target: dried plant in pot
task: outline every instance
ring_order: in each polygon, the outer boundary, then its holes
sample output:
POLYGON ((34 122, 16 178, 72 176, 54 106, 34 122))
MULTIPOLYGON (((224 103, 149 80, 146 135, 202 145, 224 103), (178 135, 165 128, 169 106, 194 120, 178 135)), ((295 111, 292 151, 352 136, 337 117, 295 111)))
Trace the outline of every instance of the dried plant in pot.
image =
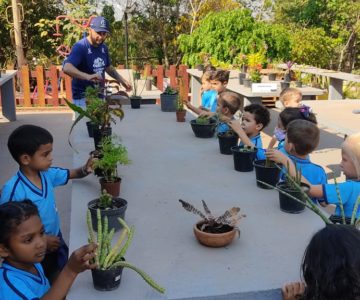
POLYGON ((182 205, 184 209, 197 215, 201 217, 201 220, 194 225, 193 229, 195 236, 201 244, 210 247, 224 247, 232 242, 237 232, 240 238, 240 231, 237 226, 239 222, 246 215, 238 213, 240 212, 240 207, 233 207, 218 217, 213 216, 206 203, 203 199, 202 202, 204 210, 204 213, 197 209, 191 204, 183 200, 179 199, 179 201, 182 205))
POLYGON ((112 245, 115 231, 109 228, 107 218, 102 219, 101 217, 100 210, 97 210, 96 219, 98 229, 97 234, 94 233, 90 211, 87 212, 87 223, 89 235, 89 241, 97 244, 95 261, 97 265, 97 268, 92 270, 92 275, 94 288, 101 291, 108 291, 113 290, 119 287, 122 275, 123 268, 130 268, 140 275, 150 286, 160 293, 164 293, 165 289, 158 284, 147 274, 142 270, 128 262, 124 258, 133 238, 135 229, 134 226, 129 227, 122 218, 118 218, 118 222, 121 224, 123 229, 115 245, 112 245))
POLYGON ((101 171, 102 176, 100 179, 101 190, 105 189, 108 192, 113 196, 116 197, 120 194, 120 187, 121 179, 118 175, 117 167, 119 164, 123 165, 127 165, 131 163, 131 161, 128 157, 128 153, 126 147, 117 142, 118 140, 116 136, 112 137, 104 137, 100 145, 99 158, 95 160, 93 166, 95 170, 101 171))

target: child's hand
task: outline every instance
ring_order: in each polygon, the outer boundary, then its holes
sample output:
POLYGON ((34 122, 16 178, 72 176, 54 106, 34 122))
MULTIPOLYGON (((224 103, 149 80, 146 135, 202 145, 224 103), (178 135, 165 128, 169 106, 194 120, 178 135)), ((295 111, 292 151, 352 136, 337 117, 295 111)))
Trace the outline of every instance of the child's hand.
POLYGON ((93 166, 94 162, 96 159, 92 154, 87 161, 83 169, 85 169, 83 170, 89 174, 93 172, 93 166))
POLYGON ((241 122, 238 120, 230 120, 232 121, 228 122, 228 124, 234 131, 239 132, 243 132, 243 130, 241 122))
POLYGON ((219 114, 219 120, 223 122, 228 123, 232 120, 231 118, 226 116, 222 114, 219 114))
POLYGON ((292 282, 294 283, 289 283, 284 285, 282 288, 282 292, 283 300, 294 300, 298 299, 298 296, 300 296, 304 294, 305 288, 305 284, 302 282, 292 282))
POLYGON ((275 162, 280 163, 284 165, 286 165, 287 157, 285 154, 278 150, 273 148, 271 149, 266 150, 265 154, 267 158, 275 162))
POLYGON ((215 113, 208 111, 202 111, 199 115, 199 117, 205 117, 209 118, 214 116, 215 114, 215 113))
POLYGON ((97 247, 97 245, 93 243, 86 245, 74 251, 71 255, 66 266, 70 271, 76 274, 80 273, 86 270, 87 269, 93 269, 97 267, 98 266, 94 263, 90 263, 90 262, 96 255, 95 250, 97 247))
POLYGON ((60 238, 57 236, 50 235, 46 235, 47 246, 47 250, 51 252, 53 252, 57 250, 60 246, 61 245, 60 238))

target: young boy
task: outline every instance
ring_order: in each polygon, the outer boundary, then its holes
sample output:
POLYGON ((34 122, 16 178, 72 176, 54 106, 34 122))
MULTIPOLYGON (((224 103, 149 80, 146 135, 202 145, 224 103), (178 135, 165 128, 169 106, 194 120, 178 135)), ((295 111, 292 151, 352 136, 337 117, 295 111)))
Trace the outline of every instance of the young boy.
POLYGON ((231 92, 223 92, 218 96, 217 107, 217 112, 219 115, 220 121, 217 127, 217 132, 219 133, 223 133, 229 131, 230 129, 228 122, 235 119, 234 115, 238 110, 242 110, 243 108, 243 104, 238 94, 231 92))
MULTIPOLYGON (((316 124, 310 121, 301 119, 297 119, 292 121, 288 124, 284 148, 286 153, 278 150, 270 149, 266 151, 266 156, 271 159, 275 158, 276 163, 280 158, 285 164, 283 165, 286 169, 286 157, 287 155, 296 166, 297 170, 301 171, 301 174, 312 184, 327 184, 327 175, 322 167, 311 162, 308 155, 315 150, 319 143, 320 135, 320 131, 316 124)), ((324 201, 321 196, 320 198, 313 198, 314 202, 317 201, 321 202, 324 201)), ((280 180, 285 180, 285 173, 282 173, 280 180)))
POLYGON ((51 282, 67 262, 68 256, 68 248, 63 239, 61 234, 59 217, 56 206, 54 195, 54 188, 58 186, 67 184, 69 179, 86 177, 92 170, 92 159, 90 158, 84 166, 80 168, 71 170, 51 167, 52 162, 53 138, 51 134, 45 129, 34 125, 22 125, 13 131, 9 137, 8 142, 8 148, 12 156, 19 165, 19 170, 16 175, 6 182, 2 190, 0 204, 10 201, 21 201, 24 199, 29 199, 38 207, 41 220, 44 225, 47 242, 47 253, 42 263, 47 277, 51 282))
POLYGON ((284 108, 291 107, 300 107, 301 104, 300 103, 302 99, 302 95, 301 91, 295 88, 285 88, 280 94, 279 99, 281 103, 284 108))
POLYGON ((239 121, 230 121, 229 124, 232 129, 237 133, 240 139, 240 146, 243 145, 252 146, 258 148, 257 152, 256 159, 259 160, 265 159, 265 151, 262 147, 262 142, 260 132, 269 124, 270 120, 270 114, 267 108, 259 104, 250 104, 244 108, 244 111, 241 124, 239 121))
POLYGON ((216 112, 217 102, 217 97, 221 92, 225 91, 227 83, 228 83, 229 77, 230 72, 223 70, 218 70, 214 71, 207 71, 203 74, 202 81, 202 88, 203 90, 207 89, 208 94, 202 93, 202 105, 198 108, 194 106, 189 102, 185 103, 188 108, 194 112, 199 115, 212 116, 216 112), (211 98, 207 99, 209 93, 211 98))

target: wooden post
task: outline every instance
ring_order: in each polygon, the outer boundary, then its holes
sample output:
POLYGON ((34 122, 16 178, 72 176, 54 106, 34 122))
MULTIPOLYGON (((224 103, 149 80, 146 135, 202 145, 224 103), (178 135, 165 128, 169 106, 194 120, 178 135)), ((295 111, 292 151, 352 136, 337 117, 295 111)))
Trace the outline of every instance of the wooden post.
POLYGON ((21 67, 21 78, 23 90, 23 103, 24 107, 31 107, 30 88, 30 74, 28 65, 25 65, 21 67))
POLYGON ((59 105, 59 101, 58 82, 58 75, 57 68, 55 65, 51 65, 50 68, 50 73, 49 77, 50 77, 51 88, 51 92, 52 102, 53 106, 57 107, 59 105))
POLYGON ((64 73, 63 74, 63 75, 65 79, 65 91, 66 99, 71 102, 72 102, 73 98, 72 100, 72 91, 71 82, 72 80, 70 76, 64 73))
POLYGON ((37 104, 41 107, 45 107, 45 96, 44 75, 44 71, 43 66, 38 65, 35 70, 36 72, 37 90, 37 104))
POLYGON ((185 97, 184 100, 188 100, 189 96, 189 75, 187 72, 187 68, 189 68, 185 65, 180 65, 179 68, 179 77, 181 77, 181 83, 183 86, 183 91, 184 95, 183 96, 185 97))
POLYGON ((171 65, 169 69, 170 85, 172 88, 176 88, 177 86, 176 69, 176 65, 171 65))

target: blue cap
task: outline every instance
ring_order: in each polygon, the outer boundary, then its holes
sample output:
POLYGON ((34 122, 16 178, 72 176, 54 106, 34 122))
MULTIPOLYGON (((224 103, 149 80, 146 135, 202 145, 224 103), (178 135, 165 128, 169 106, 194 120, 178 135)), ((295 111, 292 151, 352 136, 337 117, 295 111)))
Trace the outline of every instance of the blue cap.
POLYGON ((90 23, 90 28, 94 30, 96 32, 105 32, 110 33, 109 24, 109 23, 105 18, 101 16, 97 16, 92 19, 90 23))

